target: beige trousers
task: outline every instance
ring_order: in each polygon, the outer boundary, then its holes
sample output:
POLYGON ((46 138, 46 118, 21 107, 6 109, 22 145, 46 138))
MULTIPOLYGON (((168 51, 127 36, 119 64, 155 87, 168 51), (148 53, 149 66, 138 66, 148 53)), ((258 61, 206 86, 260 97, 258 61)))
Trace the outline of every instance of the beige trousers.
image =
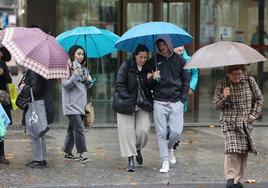
POLYGON ((224 169, 226 180, 230 179, 234 179, 234 184, 237 184, 244 175, 245 174, 246 166, 248 155, 248 153, 241 154, 237 153, 229 153, 225 155, 224 169))
POLYGON ((148 141, 149 134, 150 128, 150 112, 145 111, 141 109, 134 113, 134 115, 132 115, 117 113, 118 132, 120 148, 121 150, 121 156, 124 157, 136 156, 137 154, 137 150, 140 149, 144 148, 148 141))

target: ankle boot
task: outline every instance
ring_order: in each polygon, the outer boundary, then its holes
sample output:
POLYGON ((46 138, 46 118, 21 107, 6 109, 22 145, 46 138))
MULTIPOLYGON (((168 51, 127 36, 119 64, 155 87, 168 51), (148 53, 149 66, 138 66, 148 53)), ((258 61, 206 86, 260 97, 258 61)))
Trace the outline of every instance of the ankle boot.
POLYGON ((127 171, 130 172, 135 172, 135 170, 134 157, 132 156, 130 157, 128 157, 128 166, 127 171))
POLYGON ((234 179, 228 179, 226 184, 226 188, 234 188, 234 179))

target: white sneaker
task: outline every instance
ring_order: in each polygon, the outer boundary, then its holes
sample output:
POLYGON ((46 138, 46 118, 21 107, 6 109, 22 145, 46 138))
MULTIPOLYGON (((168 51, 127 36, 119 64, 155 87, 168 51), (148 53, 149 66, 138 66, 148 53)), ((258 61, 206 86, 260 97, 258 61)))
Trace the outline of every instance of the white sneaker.
POLYGON ((161 173, 167 173, 169 170, 169 162, 168 161, 164 161, 162 165, 162 168, 158 171, 161 173))
POLYGON ((176 158, 174 154, 174 150, 172 149, 170 149, 169 152, 169 163, 172 164, 176 164, 176 158))

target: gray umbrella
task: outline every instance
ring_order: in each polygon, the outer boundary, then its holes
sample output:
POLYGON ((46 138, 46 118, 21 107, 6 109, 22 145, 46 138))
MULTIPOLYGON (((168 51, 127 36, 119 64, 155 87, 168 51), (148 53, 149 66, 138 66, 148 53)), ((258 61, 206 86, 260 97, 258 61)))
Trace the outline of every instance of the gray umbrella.
POLYGON ((266 61, 267 59, 257 51, 249 46, 245 44, 237 42, 233 42, 221 41, 203 47, 196 51, 190 59, 190 61, 186 64, 185 68, 187 69, 196 68, 209 68, 227 66, 235 65, 240 64, 249 64, 259 62, 266 61))

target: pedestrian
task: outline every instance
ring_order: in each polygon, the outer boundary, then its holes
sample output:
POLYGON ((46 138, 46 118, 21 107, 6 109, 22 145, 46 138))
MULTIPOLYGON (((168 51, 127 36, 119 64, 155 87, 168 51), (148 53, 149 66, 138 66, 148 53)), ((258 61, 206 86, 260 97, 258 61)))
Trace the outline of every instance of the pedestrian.
MULTIPOLYGON (((45 96, 47 91, 46 88, 47 81, 46 79, 35 72, 29 69, 28 68, 25 74, 20 82, 18 87, 21 91, 20 95, 25 97, 26 99, 31 97, 30 90, 32 90, 34 99, 37 100, 44 100, 46 96, 45 96)), ((24 165, 27 167, 34 168, 43 168, 47 166, 48 165, 47 161, 46 150, 46 140, 45 135, 38 137, 37 138, 29 134, 28 135, 32 143, 32 161, 24 165)), ((28 133, 28 126, 25 126, 26 123, 25 118, 26 113, 28 109, 28 104, 23 110, 22 125, 24 125, 26 129, 26 133, 28 133)))
MULTIPOLYGON (((197 68, 193 68, 195 69, 190 69, 190 86, 188 94, 191 95, 193 95, 195 91, 198 81, 199 72, 197 68)), ((175 47, 174 52, 182 56, 186 61, 186 63, 188 63, 190 59, 190 56, 189 56, 184 48, 184 46, 180 46, 176 48, 175 47)), ((171 149, 171 163, 175 164, 176 163, 176 159, 174 153, 174 149, 175 151, 180 142, 180 140, 177 140, 173 147, 173 149, 171 149)), ((184 113, 188 111, 188 104, 189 106, 188 96, 184 104, 184 113)))
MULTIPOLYGON (((0 49, 0 90, 7 94, 8 92, 7 85, 8 83, 12 83, 12 79, 10 73, 10 72, 6 64, 6 62, 11 60, 11 55, 7 49, 5 47, 1 46, 0 49)), ((4 140, 2 139, 0 139, 0 164, 9 164, 10 162, 5 158, 4 145, 4 140)), ((1 103, 12 124, 12 120, 11 113, 12 106, 9 98, 9 103, 3 104, 5 103, 1 103)))
POLYGON ((85 156, 85 152, 87 152, 85 136, 84 131, 84 126, 82 117, 85 115, 85 109, 87 102, 87 89, 91 87, 94 81, 89 73, 86 63, 86 54, 84 49, 80 46, 74 44, 69 51, 70 60, 68 63, 68 67, 70 70, 70 75, 68 79, 63 79, 62 84, 62 100, 63 114, 67 116, 69 120, 69 124, 66 135, 63 150, 65 158, 74 160, 78 159, 80 162, 84 162, 88 161, 88 157, 85 156), (80 156, 75 156, 72 151, 75 144, 78 155, 80 156))
POLYGON ((134 156, 136 156, 136 160, 139 165, 143 165, 143 157, 141 153, 141 149, 145 147, 148 141, 149 134, 150 128, 150 115, 153 110, 153 102, 151 90, 147 87, 147 75, 151 76, 152 75, 147 73, 149 72, 148 65, 148 48, 143 45, 138 45, 135 51, 134 55, 131 60, 129 60, 121 65, 117 74, 115 92, 113 102, 113 108, 117 113, 118 134, 121 152, 121 157, 128 157, 128 164, 127 171, 134 172, 135 170, 134 156))
POLYGON ((257 151, 252 138, 253 127, 253 123, 262 111, 263 101, 263 97, 259 88, 254 78, 247 75, 245 65, 234 65, 226 68, 227 78, 218 82, 212 103, 214 108, 221 112, 220 122, 224 138, 225 151, 224 170, 225 176, 227 181, 226 188, 241 188, 244 186, 240 183, 240 179, 244 176, 246 168, 248 153, 251 152, 257 155, 257 151))
POLYGON ((175 143, 179 138, 182 132, 183 128, 183 115, 184 103, 187 97, 189 89, 189 72, 183 68, 186 63, 185 59, 181 56, 173 52, 172 44, 169 37, 165 35, 166 36, 159 37, 156 41, 156 52, 155 56, 150 59, 151 70, 153 70, 153 74, 149 82, 153 89, 154 105, 154 120, 157 136, 160 152, 160 157, 162 161, 162 167, 160 170, 161 173, 167 173, 169 170, 169 165, 170 161, 173 157, 172 149, 175 143))

